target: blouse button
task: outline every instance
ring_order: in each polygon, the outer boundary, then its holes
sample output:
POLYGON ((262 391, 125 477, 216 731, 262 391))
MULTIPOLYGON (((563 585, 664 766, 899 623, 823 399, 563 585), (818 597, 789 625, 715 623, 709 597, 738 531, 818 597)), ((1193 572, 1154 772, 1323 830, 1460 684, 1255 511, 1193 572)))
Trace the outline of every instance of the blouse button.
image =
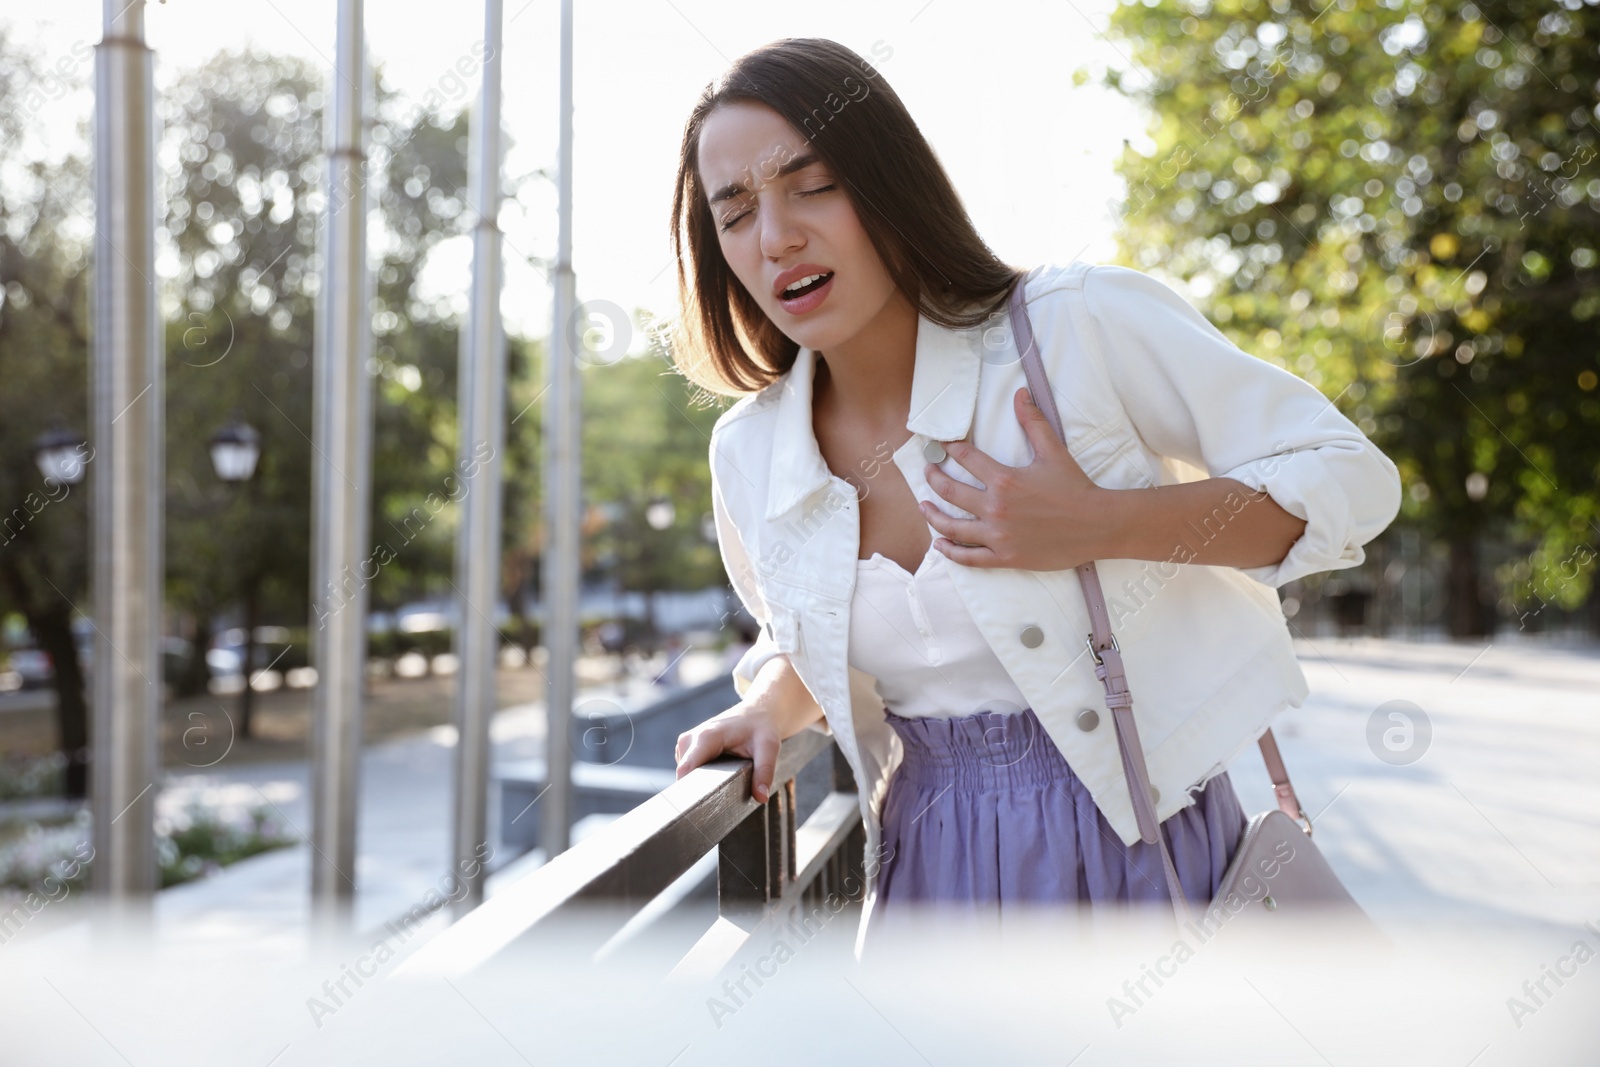
POLYGON ((930 440, 924 445, 923 453, 927 462, 936 464, 943 461, 948 455, 939 440, 930 440))
POLYGON ((1158 788, 1153 785, 1150 788, 1150 798, 1153 806, 1159 804, 1160 800, 1160 792, 1158 788))
POLYGON ((1079 729, 1085 732, 1091 732, 1097 727, 1099 719, 1097 710, 1088 707, 1076 714, 1076 723, 1079 729))
POLYGON ((1034 624, 1022 629, 1020 636, 1021 643, 1028 648, 1036 648, 1043 643, 1044 635, 1042 629, 1034 624))

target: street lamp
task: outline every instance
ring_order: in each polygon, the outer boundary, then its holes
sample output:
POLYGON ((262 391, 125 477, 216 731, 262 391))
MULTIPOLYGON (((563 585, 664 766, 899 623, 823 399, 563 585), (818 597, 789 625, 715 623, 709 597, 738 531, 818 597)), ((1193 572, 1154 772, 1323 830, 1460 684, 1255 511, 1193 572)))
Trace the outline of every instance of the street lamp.
POLYGON ((88 443, 82 435, 70 430, 62 416, 56 415, 51 418, 49 428, 35 441, 35 457, 38 467, 47 481, 59 484, 77 485, 82 479, 86 463, 81 449, 88 443))
MULTIPOLYGON (((210 438, 209 448, 214 468, 219 479, 232 484, 241 484, 251 481, 260 453, 260 434, 242 418, 237 409, 231 413, 228 422, 210 438)), ((253 708, 252 668, 254 659, 257 606, 257 581, 253 576, 245 580, 243 686, 240 696, 240 737, 250 737, 253 708)))
POLYGON ((241 418, 236 410, 227 424, 214 434, 209 443, 212 462, 219 478, 228 482, 245 482, 252 477, 260 452, 260 434, 241 418))

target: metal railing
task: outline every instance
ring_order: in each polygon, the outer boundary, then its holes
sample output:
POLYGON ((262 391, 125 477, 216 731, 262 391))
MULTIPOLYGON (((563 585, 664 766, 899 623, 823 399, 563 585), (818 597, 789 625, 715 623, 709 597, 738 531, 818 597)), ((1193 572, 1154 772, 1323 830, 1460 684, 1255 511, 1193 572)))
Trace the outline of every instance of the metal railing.
POLYGON ((729 964, 752 939, 796 909, 837 897, 859 904, 865 884, 861 869, 865 838, 853 775, 829 732, 815 724, 782 742, 769 798, 764 804, 751 798, 752 761, 738 757, 708 762, 502 890, 419 948, 402 966, 408 972, 463 974, 515 952, 559 942, 563 951, 601 956, 645 906, 716 850, 717 919, 674 968, 675 972, 710 976, 729 964), (796 776, 818 759, 830 760, 830 789, 801 825, 796 822, 796 776))

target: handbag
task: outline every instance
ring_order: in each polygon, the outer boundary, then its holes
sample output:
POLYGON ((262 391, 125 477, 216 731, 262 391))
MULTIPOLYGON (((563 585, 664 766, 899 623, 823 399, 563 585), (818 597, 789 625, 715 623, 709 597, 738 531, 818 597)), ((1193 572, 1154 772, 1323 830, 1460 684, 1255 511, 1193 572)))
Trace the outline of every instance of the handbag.
MULTIPOLYGON (((1372 919, 1360 908, 1311 839, 1311 821, 1301 808, 1270 727, 1257 739, 1279 806, 1251 816, 1218 889, 1206 911, 1207 918, 1232 924, 1241 913, 1258 917, 1246 923, 1253 926, 1265 915, 1299 917, 1318 915, 1340 919, 1345 925, 1340 932, 1382 937, 1372 919)), ((1165 837, 1159 832, 1146 765, 1133 714, 1132 698, 1094 561, 1075 567, 1087 601, 1092 628, 1087 641, 1110 710, 1142 842, 1159 844, 1169 894, 1180 926, 1194 927, 1189 904, 1182 891, 1165 837)), ((1048 382, 1024 301, 1024 276, 1015 283, 1009 301, 1009 317, 1031 397, 1057 435, 1067 441, 1048 382)))

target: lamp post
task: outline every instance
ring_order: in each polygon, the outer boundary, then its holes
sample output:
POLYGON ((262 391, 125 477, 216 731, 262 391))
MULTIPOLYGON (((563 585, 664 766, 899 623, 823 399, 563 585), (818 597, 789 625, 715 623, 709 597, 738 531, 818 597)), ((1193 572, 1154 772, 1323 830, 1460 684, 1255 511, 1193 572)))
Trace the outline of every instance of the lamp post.
MULTIPOLYGON (((82 663, 68 614, 38 618, 35 636, 41 646, 50 649, 54 664, 54 683, 57 699, 56 715, 61 748, 67 759, 64 783, 67 797, 80 798, 88 794, 89 743, 88 714, 82 663)), ((34 458, 49 487, 61 485, 70 487, 82 483, 88 461, 94 455, 83 435, 70 429, 62 416, 52 416, 46 431, 35 441, 34 458)))
MULTIPOLYGON (((251 483, 260 453, 260 435, 235 409, 227 423, 212 436, 208 444, 214 469, 220 480, 235 485, 251 483)), ((257 608, 257 577, 252 574, 244 577, 244 627, 245 631, 243 671, 244 682, 240 700, 240 736, 249 737, 253 705, 252 669, 257 608)))

